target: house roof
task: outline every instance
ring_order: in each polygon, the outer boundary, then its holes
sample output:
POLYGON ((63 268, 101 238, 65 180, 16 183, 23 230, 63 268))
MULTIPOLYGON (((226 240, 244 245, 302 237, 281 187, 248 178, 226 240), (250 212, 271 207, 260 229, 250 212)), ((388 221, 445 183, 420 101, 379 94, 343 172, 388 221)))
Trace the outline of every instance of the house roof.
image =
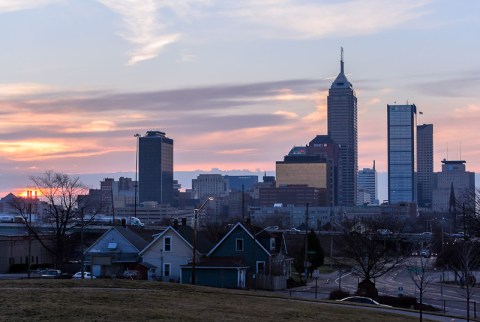
MULTIPOLYGON (((209 252, 208 255, 209 257, 232 233, 238 228, 242 229, 244 230, 246 234, 250 236, 250 238, 255 239, 256 244, 269 256, 271 256, 271 254, 262 244, 258 239, 258 237, 251 233, 242 223, 238 222, 209 252)), ((257 233, 258 234, 260 235, 261 234, 257 233)))
POLYGON ((126 228, 121 226, 117 226, 113 228, 115 229, 121 234, 135 247, 140 251, 148 245, 148 243, 145 239, 140 236, 135 232, 129 228, 126 228))
MULTIPOLYGON (((144 247, 140 253, 142 255, 151 247, 155 244, 157 240, 158 240, 169 231, 173 231, 175 233, 191 248, 193 248, 193 236, 194 232, 192 227, 183 225, 181 225, 176 229, 172 226, 168 226, 162 233, 156 234, 154 239, 148 245, 144 247)), ((205 232, 197 230, 196 249, 201 254, 205 254, 212 248, 214 244, 208 240, 207 236, 206 236, 205 232)))
POLYGON ((122 226, 114 226, 109 229, 101 236, 91 245, 85 251, 85 253, 88 253, 95 245, 112 231, 114 230, 118 232, 120 234, 134 247, 139 251, 140 251, 145 248, 148 244, 149 243, 135 232, 130 229, 132 228, 126 228, 122 226))

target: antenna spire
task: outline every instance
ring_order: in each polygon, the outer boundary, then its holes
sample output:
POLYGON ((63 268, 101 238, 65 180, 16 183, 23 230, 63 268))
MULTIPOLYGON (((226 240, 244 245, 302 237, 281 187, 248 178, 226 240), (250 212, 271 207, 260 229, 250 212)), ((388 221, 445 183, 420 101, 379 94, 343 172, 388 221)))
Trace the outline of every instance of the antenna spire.
POLYGON ((344 71, 344 51, 342 46, 341 48, 341 72, 343 75, 344 71))

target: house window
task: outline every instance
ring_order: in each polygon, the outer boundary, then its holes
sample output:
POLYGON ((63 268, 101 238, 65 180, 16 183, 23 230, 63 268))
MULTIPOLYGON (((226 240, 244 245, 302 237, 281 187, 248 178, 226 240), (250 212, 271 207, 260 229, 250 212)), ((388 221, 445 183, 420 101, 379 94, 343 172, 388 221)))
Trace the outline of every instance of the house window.
POLYGON ((171 264, 169 263, 164 263, 163 272, 164 270, 164 276, 166 277, 170 277, 171 273, 171 264))
POLYGON ((256 272, 259 273, 264 273, 265 271, 265 261, 257 261, 256 264, 256 272))
POLYGON ((164 248, 163 248, 165 252, 171 252, 171 237, 165 237, 164 240, 164 248))
POLYGON ((110 250, 116 250, 117 248, 117 243, 113 242, 109 242, 107 248, 110 250))
POLYGON ((241 238, 237 239, 236 240, 236 251, 244 251, 244 248, 243 239, 239 239, 241 238))
POLYGON ((275 251, 275 246, 276 246, 275 242, 275 238, 271 237, 273 238, 270 238, 270 251, 275 251))

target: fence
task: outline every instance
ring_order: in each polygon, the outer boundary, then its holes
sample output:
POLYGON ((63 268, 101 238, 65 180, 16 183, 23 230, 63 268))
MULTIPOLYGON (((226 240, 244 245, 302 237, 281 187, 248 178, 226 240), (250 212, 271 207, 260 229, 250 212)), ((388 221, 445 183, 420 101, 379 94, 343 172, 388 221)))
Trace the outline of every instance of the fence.
POLYGON ((279 290, 286 289, 287 285, 286 284, 287 277, 283 275, 277 276, 262 274, 257 274, 256 279, 256 287, 260 289, 269 290, 279 290))

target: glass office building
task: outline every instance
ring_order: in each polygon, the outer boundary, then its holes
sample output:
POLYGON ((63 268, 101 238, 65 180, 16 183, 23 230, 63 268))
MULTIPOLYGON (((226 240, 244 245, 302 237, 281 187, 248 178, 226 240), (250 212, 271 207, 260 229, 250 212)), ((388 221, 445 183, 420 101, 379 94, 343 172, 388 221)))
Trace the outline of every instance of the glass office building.
POLYGON ((416 164, 416 105, 387 105, 388 143, 388 195, 389 203, 393 204, 401 202, 416 202, 416 182, 415 178, 416 164))
POLYGON ((424 208, 432 208, 432 193, 434 177, 434 171, 433 136, 433 124, 417 125, 417 192, 418 206, 424 208))
POLYGON ((173 200, 173 140, 165 136, 165 132, 155 131, 148 131, 145 135, 139 138, 139 157, 138 161, 139 179, 139 202, 154 201, 160 204, 172 204, 173 200))

